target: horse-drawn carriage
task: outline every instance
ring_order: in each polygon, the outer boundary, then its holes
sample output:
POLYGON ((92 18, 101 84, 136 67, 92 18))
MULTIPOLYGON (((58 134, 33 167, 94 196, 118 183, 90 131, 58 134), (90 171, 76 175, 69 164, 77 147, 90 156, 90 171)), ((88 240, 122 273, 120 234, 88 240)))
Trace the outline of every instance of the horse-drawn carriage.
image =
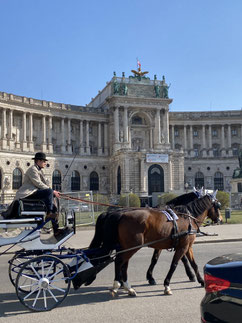
MULTIPOLYGON (((207 216, 216 222, 220 220, 221 215, 219 209, 220 205, 216 198, 216 193, 202 196, 189 193, 177 198, 173 205, 187 206, 185 208, 171 209, 133 208, 118 208, 103 213, 98 219, 94 237, 89 247, 85 249, 70 249, 61 245, 75 233, 75 213, 71 210, 65 210, 65 229, 59 238, 41 239, 41 229, 46 225, 45 210, 34 203, 29 208, 28 201, 22 201, 21 211, 19 216, 15 219, 6 219, 0 220, 0 229, 23 228, 21 233, 13 238, 0 238, 0 246, 17 245, 23 249, 16 252, 9 262, 9 274, 11 282, 15 287, 17 296, 22 304, 33 311, 47 311, 57 306, 64 300, 68 293, 72 282, 75 289, 79 288, 82 284, 89 285, 96 278, 96 274, 110 263, 115 260, 115 277, 113 286, 110 291, 112 295, 116 295, 121 284, 129 295, 136 296, 135 290, 128 284, 127 271, 129 259, 141 248, 147 246, 158 250, 174 248, 175 252, 170 269, 164 281, 165 294, 170 295, 171 291, 169 286, 170 280, 180 258, 184 263, 186 272, 190 280, 194 279, 188 271, 187 257, 196 275, 198 282, 203 286, 204 282, 199 273, 194 257, 192 247, 197 232, 202 223, 207 216)), ((160 254, 151 259, 156 261, 149 269, 149 279, 152 278, 153 268, 160 254)))
POLYGON ((68 293, 72 282, 74 288, 78 288, 83 284, 89 285, 95 278, 98 271, 99 271, 112 261, 112 257, 96 257, 95 250, 85 249, 80 250, 67 248, 63 246, 64 242, 74 235, 76 230, 75 213, 73 210, 63 210, 65 219, 65 229, 62 234, 56 238, 51 235, 43 235, 42 230, 51 219, 45 220, 46 213, 45 208, 39 201, 21 200, 19 214, 13 219, 0 219, 0 229, 10 232, 12 230, 19 233, 13 237, 4 237, 0 235, 0 247, 6 247, 4 251, 0 254, 4 254, 15 245, 22 249, 16 251, 13 257, 9 261, 9 276, 10 280, 15 287, 17 296, 22 304, 32 311, 47 311, 52 309, 60 304, 64 300, 68 293), (92 262, 89 258, 93 258, 92 262))

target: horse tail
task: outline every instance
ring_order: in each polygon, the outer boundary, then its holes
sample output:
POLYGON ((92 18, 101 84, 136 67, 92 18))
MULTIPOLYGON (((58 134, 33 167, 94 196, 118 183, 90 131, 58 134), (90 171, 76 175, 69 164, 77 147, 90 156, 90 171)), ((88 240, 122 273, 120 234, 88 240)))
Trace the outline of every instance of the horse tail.
POLYGON ((89 246, 89 248, 97 248, 101 247, 101 246, 103 242, 103 230, 106 219, 107 213, 105 212, 101 214, 100 214, 97 219, 95 229, 95 233, 93 238, 89 246))

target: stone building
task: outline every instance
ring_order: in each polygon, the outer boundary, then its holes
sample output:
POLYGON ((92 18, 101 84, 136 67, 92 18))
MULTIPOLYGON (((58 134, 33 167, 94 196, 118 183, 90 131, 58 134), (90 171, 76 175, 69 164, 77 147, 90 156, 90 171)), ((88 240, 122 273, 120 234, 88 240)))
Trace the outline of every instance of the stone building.
POLYGON ((22 182, 24 173, 32 162, 31 159, 37 151, 45 151, 49 160, 45 173, 48 180, 53 187, 62 191, 89 190, 97 191, 101 194, 113 195, 127 193, 131 191, 139 195, 143 203, 147 203, 148 197, 160 192, 171 192, 182 193, 185 189, 204 186, 209 189, 229 190, 234 169, 238 166, 238 152, 242 145, 242 111, 198 112, 169 112, 169 106, 172 101, 168 96, 168 87, 164 77, 160 80, 152 80, 144 75, 139 69, 133 76, 125 77, 124 72, 121 78, 115 75, 89 104, 84 107, 39 100, 0 92, 0 154, 1 158, 0 171, 0 190, 2 201, 6 201, 7 196, 13 195, 22 182))

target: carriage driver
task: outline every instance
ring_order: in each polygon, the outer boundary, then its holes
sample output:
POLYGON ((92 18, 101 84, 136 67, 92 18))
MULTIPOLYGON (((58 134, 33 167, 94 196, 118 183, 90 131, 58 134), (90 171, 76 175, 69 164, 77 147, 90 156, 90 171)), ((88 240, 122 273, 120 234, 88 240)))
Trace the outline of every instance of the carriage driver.
POLYGON ((41 200, 45 203, 47 210, 47 214, 46 219, 51 218, 52 220, 53 231, 55 236, 59 236, 62 232, 62 230, 58 229, 58 219, 57 208, 53 202, 54 197, 59 198, 61 192, 52 189, 48 186, 46 181, 44 177, 43 168, 45 168, 47 160, 45 153, 41 152, 37 152, 33 159, 35 164, 28 168, 24 176, 23 184, 16 193, 15 200, 24 199, 22 198, 32 199, 36 199, 41 200))

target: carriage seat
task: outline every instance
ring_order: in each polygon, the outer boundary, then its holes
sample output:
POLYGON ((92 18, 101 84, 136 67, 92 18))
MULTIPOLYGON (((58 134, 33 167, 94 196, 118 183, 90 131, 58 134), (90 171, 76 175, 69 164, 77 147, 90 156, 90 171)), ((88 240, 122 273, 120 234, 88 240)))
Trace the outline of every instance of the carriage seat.
POLYGON ((2 217, 5 219, 9 219, 34 218, 32 217, 44 218, 46 214, 46 207, 44 202, 40 200, 28 199, 19 199, 21 200, 16 200, 11 203, 7 210, 1 213, 2 217))

